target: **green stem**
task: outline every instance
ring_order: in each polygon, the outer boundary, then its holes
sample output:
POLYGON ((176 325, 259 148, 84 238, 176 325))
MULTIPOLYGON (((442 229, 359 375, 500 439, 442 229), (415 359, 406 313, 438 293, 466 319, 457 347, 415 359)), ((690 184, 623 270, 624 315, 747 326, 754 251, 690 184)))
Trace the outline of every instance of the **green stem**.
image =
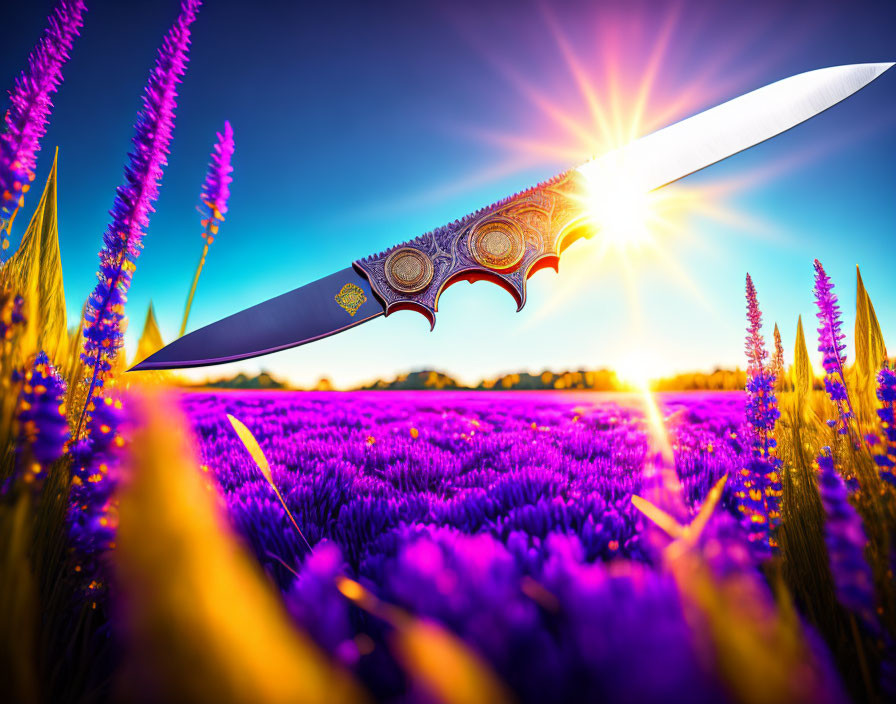
POLYGON ((213 218, 209 218, 209 223, 204 234, 206 239, 201 256, 196 269, 192 283, 186 302, 184 314, 180 330, 178 337, 182 337, 185 333, 187 324, 199 278, 204 265, 209 248, 208 237, 210 233, 213 218))

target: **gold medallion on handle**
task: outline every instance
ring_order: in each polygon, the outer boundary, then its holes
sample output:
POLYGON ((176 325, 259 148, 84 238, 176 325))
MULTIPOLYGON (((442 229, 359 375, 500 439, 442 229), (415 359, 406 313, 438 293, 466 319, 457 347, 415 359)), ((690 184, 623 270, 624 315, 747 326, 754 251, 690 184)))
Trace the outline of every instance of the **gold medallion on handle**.
POLYGON ((404 293, 417 293, 426 289, 432 280, 434 272, 433 264, 428 255, 421 251, 410 247, 403 247, 391 253, 385 263, 385 275, 390 286, 397 291, 404 293))
POLYGON ((521 261, 525 252, 523 233, 517 224, 508 218, 498 217, 486 221, 474 227, 469 234, 468 241, 471 254, 478 263, 485 267, 500 271, 506 271, 514 269, 521 261))

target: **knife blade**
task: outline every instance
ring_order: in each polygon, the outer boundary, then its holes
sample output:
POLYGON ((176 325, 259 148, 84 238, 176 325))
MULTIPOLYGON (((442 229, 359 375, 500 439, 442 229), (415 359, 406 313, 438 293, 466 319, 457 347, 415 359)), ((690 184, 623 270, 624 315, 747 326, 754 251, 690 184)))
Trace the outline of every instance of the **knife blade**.
POLYGON ((646 192, 662 187, 786 131, 842 101, 887 71, 893 63, 866 63, 819 69, 780 80, 659 130, 534 187, 478 211, 462 219, 380 253, 354 262, 352 266, 222 319, 177 339, 129 370, 170 369, 213 365, 246 359, 309 343, 399 310, 415 310, 426 316, 434 327, 440 293, 457 281, 489 280, 507 289, 521 310, 526 300, 526 281, 539 267, 558 267, 560 253, 573 240, 588 233, 583 204, 588 192, 624 174, 646 192))

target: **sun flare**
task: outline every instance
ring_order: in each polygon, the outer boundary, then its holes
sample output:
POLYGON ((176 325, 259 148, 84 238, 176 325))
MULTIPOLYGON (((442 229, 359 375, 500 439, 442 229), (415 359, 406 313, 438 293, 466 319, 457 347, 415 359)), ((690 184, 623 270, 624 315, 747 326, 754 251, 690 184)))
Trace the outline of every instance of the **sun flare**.
POLYGON ((671 54, 670 39, 680 21, 675 11, 657 19, 649 30, 644 23, 615 24, 612 35, 597 27, 592 44, 575 46, 547 7, 542 7, 543 21, 569 74, 553 83, 559 89, 543 87, 492 51, 488 42, 476 42, 485 58, 531 105, 534 113, 542 119, 537 132, 517 134, 472 128, 477 137, 508 150, 508 164, 549 162, 576 164, 586 184, 581 213, 592 235, 589 242, 574 247, 564 254, 564 276, 575 279, 555 288, 553 295, 540 306, 534 318, 541 319, 579 297, 584 286, 608 267, 625 271, 633 283, 625 303, 633 312, 639 301, 631 294, 643 282, 662 277, 689 295, 704 310, 712 308, 689 270, 689 263, 676 254, 682 241, 693 242, 697 236, 694 219, 701 218, 749 233, 757 224, 732 208, 728 197, 750 182, 715 181, 713 185, 674 184, 657 190, 640 185, 641 178, 622 163, 607 169, 606 158, 637 139, 724 100, 730 91, 712 69, 691 74, 683 81, 671 54))
POLYGON ((596 184, 588 183, 587 199, 585 205, 590 226, 594 229, 599 240, 605 247, 626 250, 636 249, 652 240, 651 227, 657 216, 653 209, 653 199, 635 181, 622 178, 608 184, 596 184))

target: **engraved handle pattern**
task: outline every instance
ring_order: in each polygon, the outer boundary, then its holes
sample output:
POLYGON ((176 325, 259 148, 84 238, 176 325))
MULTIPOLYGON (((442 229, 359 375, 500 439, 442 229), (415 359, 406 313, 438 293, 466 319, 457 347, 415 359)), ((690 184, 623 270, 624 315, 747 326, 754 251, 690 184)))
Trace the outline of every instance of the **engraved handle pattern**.
POLYGON ((526 281, 537 270, 549 266, 557 270, 561 251, 579 236, 590 236, 583 219, 583 181, 577 171, 573 170, 474 213, 462 219, 379 253, 354 262, 355 269, 369 280, 373 292, 384 305, 386 316, 397 310, 410 309, 422 313, 434 328, 439 297, 447 287, 459 281, 489 280, 511 293, 520 311, 526 302, 526 281))

